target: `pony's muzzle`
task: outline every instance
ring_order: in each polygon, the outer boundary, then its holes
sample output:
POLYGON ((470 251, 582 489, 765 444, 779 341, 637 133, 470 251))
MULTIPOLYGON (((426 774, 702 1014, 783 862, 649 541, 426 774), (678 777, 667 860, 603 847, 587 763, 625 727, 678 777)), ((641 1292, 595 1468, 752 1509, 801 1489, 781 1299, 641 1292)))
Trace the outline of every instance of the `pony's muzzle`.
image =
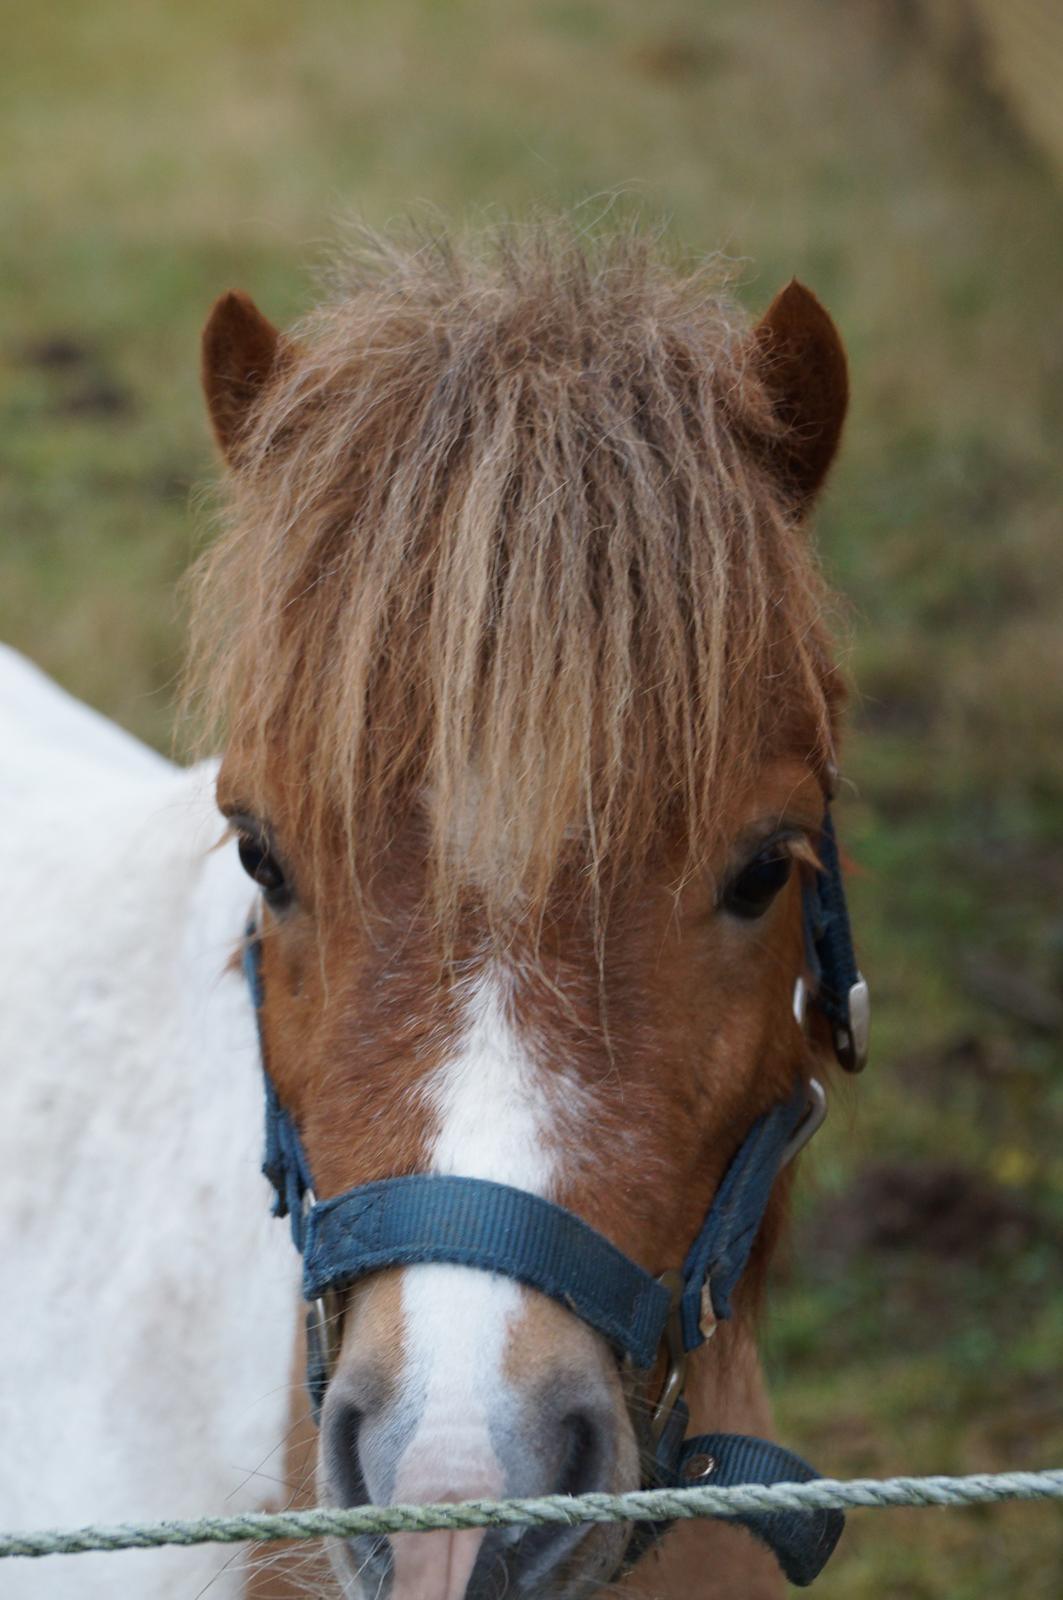
MULTIPOLYGON (((324 1403, 319 1464, 328 1500, 341 1505, 433 1502, 628 1489, 638 1484, 637 1454, 614 1358, 600 1339, 562 1309, 472 1269, 412 1268, 451 1285, 453 1315, 461 1320, 470 1296, 500 1314, 507 1333, 503 1350, 487 1331, 478 1351, 475 1337, 466 1349, 438 1347, 437 1359, 418 1365, 416 1336, 384 1350, 373 1334, 388 1319, 352 1317, 353 1329, 324 1403), (496 1359, 486 1359, 493 1341, 496 1359)), ((560 1597, 612 1576, 623 1554, 626 1534, 618 1527, 514 1528, 460 1533, 408 1533, 385 1539, 352 1541, 335 1553, 350 1595, 388 1595, 391 1600, 496 1600, 497 1595, 560 1597)))

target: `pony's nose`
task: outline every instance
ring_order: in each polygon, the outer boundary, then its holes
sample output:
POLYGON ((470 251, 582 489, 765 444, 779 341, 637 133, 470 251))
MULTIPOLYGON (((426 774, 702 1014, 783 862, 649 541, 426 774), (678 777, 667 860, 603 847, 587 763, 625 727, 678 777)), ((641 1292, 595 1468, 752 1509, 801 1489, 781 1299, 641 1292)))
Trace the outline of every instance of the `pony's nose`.
MULTIPOLYGON (((392 1398, 370 1374, 346 1370, 332 1384, 323 1418, 323 1460, 331 1499, 341 1504, 432 1502, 610 1489, 616 1479, 618 1428, 614 1398, 589 1374, 562 1373, 543 1383, 484 1429, 464 1427, 461 1405, 428 1429, 410 1401, 392 1398)), ((389 1539, 351 1540, 352 1563, 360 1570, 364 1592, 388 1593, 391 1600, 496 1600, 500 1594, 535 1594, 579 1544, 588 1530, 577 1528, 522 1528, 398 1534, 389 1539)))

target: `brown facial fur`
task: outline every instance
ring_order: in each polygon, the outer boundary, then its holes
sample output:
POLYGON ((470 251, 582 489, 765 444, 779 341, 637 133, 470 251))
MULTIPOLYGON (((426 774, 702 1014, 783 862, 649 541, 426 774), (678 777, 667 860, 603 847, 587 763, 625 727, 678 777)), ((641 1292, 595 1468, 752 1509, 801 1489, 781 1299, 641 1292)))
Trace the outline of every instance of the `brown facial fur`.
MULTIPOLYGON (((601 941, 584 902, 551 906, 531 929, 515 929, 502 959, 518 974, 513 1002, 517 1026, 535 1037, 537 1052, 594 1109, 593 1135, 575 1118, 558 1201, 581 1214, 655 1274, 680 1263, 725 1166, 754 1117, 788 1095, 797 1073, 807 1070, 807 1045, 791 1016, 793 983, 802 968, 799 871, 762 920, 747 924, 715 909, 716 884, 753 849, 755 841, 786 823, 815 839, 824 806, 819 782, 799 761, 779 762, 765 772, 727 830, 733 844, 720 854, 716 871, 676 891, 674 872, 663 868, 617 905, 601 941), (617 1173, 619 1182, 602 1183, 602 1169, 617 1173)), ((421 1170, 435 1127, 416 1091, 453 1047, 458 1020, 454 983, 490 945, 489 930, 471 907, 459 925, 449 964, 422 897, 423 849, 415 837, 399 839, 377 872, 369 917, 294 909, 265 923, 266 1049, 281 1099, 296 1115, 322 1198, 362 1182, 421 1170)), ((297 883, 300 865, 299 842, 278 832, 278 845, 297 883)), ((238 781, 229 757, 218 785, 223 807, 238 781)))

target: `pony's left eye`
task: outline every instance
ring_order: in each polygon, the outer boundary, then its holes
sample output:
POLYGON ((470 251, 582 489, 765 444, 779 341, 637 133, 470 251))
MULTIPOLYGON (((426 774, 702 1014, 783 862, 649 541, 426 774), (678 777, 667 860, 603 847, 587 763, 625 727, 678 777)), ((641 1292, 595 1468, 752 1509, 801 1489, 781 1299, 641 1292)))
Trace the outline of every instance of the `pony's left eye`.
POLYGON ((262 837, 241 831, 238 837, 238 854, 244 870, 261 889, 266 902, 275 910, 283 909, 292 900, 291 890, 282 868, 262 837))
POLYGON ((764 915, 776 897, 789 880, 793 869, 793 856, 783 843, 775 842, 764 849, 729 882, 722 897, 722 907, 732 914, 746 920, 754 920, 764 915))

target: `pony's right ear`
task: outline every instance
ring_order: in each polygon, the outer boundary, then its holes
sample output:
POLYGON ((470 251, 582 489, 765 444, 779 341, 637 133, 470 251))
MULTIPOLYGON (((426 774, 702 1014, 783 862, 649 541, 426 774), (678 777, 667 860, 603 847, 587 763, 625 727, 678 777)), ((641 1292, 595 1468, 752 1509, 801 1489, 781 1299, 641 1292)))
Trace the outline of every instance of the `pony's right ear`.
POLYGON ((277 365, 284 343, 278 331, 261 313, 249 296, 239 290, 222 294, 213 306, 201 339, 202 382, 214 434, 225 459, 234 465, 251 410, 277 365))

